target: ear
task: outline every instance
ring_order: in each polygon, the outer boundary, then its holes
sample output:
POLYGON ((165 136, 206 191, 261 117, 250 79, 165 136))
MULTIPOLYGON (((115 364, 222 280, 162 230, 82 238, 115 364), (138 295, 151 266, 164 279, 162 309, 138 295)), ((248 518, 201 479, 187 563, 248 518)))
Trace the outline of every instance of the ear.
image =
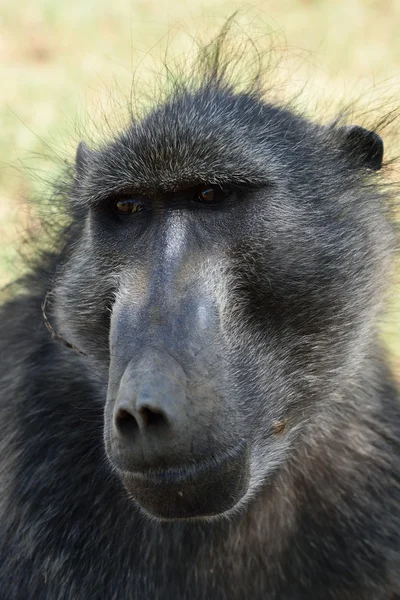
POLYGON ((78 146, 76 153, 75 165, 77 173, 81 175, 85 172, 88 166, 93 160, 95 152, 90 149, 84 141, 81 141, 78 146))
POLYGON ((384 148, 383 140, 379 135, 374 132, 359 126, 350 126, 341 128, 341 147, 350 153, 354 160, 362 166, 377 171, 382 167, 384 148))

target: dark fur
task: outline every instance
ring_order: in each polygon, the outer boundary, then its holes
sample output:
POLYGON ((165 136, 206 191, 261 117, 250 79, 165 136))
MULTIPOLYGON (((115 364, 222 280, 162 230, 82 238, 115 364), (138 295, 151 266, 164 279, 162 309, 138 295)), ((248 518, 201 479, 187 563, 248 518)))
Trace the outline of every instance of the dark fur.
MULTIPOLYGON (((168 101, 96 153, 80 147, 75 178, 69 196, 72 224, 65 234, 66 247, 39 266, 49 274, 43 284, 38 270, 26 280, 26 291, 7 303, 1 311, 0 438, 0 600, 388 600, 400 594, 400 404, 379 346, 376 324, 390 267, 394 237, 387 217, 380 176, 380 138, 361 130, 314 124, 286 109, 268 105, 253 91, 237 93, 215 72, 196 89, 178 89, 168 101), (105 413, 110 358, 109 337, 122 322, 112 346, 110 376, 119 379, 129 359, 145 360, 148 343, 167 350, 185 365, 185 373, 197 387, 187 401, 197 418, 190 424, 197 435, 189 439, 195 461, 228 447, 233 439, 243 439, 251 458, 249 492, 226 516, 206 519, 159 521, 127 495, 111 449, 106 456, 103 439, 115 398, 110 385, 105 413), (129 223, 118 223, 109 210, 110 199, 125 191, 162 199, 189 184, 236 184, 236 197, 215 210, 193 209, 182 200, 170 211, 163 208, 129 223), (192 330, 179 301, 201 299, 214 320, 205 333, 192 330), (185 223, 183 246, 177 259, 162 264, 171 218, 185 223), (43 322, 41 304, 49 287, 55 287, 47 310, 55 332, 88 356, 79 355, 51 338, 43 322), (188 343, 196 345, 196 352, 188 353, 188 343)), ((175 461, 187 454, 182 442, 175 461)))

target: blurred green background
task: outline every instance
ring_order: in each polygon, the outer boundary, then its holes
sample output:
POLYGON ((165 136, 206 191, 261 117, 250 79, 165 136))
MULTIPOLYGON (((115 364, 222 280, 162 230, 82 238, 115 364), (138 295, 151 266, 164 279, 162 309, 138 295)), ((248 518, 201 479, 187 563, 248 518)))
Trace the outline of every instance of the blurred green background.
MULTIPOLYGON (((128 112, 126 106, 130 99, 133 71, 137 80, 150 89, 166 53, 179 65, 194 49, 193 38, 210 39, 233 11, 240 9, 240 21, 244 31, 254 31, 260 48, 272 44, 285 58, 280 67, 280 89, 283 96, 302 89, 301 108, 313 116, 334 114, 336 102, 356 100, 361 108, 388 110, 387 97, 393 103, 400 99, 400 0, 275 0, 252 2, 250 6, 228 0, 167 1, 163 0, 24 0, 0 0, 0 115, 1 123, 0 158, 0 287, 19 275, 23 265, 17 248, 26 228, 40 231, 40 222, 34 209, 28 207, 28 198, 40 198, 48 193, 48 181, 56 178, 63 160, 72 157, 76 145, 82 137, 92 139, 100 129, 105 115, 119 123, 128 112)), ((397 283, 382 330, 389 347, 395 370, 400 378, 400 288, 397 283)), ((392 155, 396 154, 396 140, 384 140, 392 155)), ((400 181, 400 169, 395 166, 390 176, 400 181)))

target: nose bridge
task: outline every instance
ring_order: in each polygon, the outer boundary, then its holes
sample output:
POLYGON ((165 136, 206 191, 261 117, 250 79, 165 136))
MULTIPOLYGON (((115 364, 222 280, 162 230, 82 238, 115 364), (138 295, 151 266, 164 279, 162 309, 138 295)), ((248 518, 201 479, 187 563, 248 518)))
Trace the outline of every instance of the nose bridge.
POLYGON ((194 239, 188 239, 185 220, 172 216, 168 219, 161 221, 157 227, 153 249, 153 257, 148 264, 148 284, 146 301, 142 306, 139 319, 140 327, 146 331, 147 342, 156 347, 160 344, 166 348, 178 350, 188 344, 200 344, 210 326, 215 324, 216 315, 212 300, 202 280, 202 254, 194 239))
POLYGON ((182 296, 194 274, 194 269, 189 267, 196 262, 196 256, 193 239, 191 244, 187 238, 187 223, 178 215, 171 214, 167 217, 161 212, 154 234, 154 249, 153 256, 150 266, 151 271, 149 282, 149 304, 163 304, 167 307, 170 303, 174 305, 177 297, 182 296))

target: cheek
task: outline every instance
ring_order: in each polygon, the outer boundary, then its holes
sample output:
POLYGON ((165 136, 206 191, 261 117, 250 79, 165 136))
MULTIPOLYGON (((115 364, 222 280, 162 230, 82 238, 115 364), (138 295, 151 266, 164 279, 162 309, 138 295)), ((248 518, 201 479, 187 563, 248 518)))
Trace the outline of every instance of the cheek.
POLYGON ((55 287, 54 293, 55 301, 55 319, 57 330, 71 343, 87 354, 103 360, 108 358, 108 345, 110 314, 110 306, 112 305, 114 292, 112 277, 108 276, 95 262, 89 255, 86 256, 82 253, 75 256, 73 260, 69 263, 55 287))

